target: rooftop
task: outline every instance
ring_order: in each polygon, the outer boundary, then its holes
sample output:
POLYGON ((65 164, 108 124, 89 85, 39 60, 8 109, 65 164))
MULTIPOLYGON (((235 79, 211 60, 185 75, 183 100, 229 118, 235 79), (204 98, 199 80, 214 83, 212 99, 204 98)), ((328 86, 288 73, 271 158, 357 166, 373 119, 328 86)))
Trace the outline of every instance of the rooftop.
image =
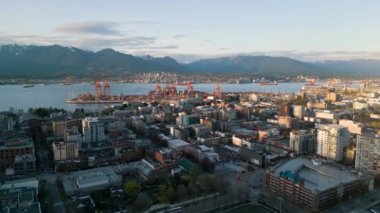
POLYGON ((285 176, 289 179, 294 179, 296 182, 296 179, 303 180, 304 182, 304 187, 310 190, 316 190, 323 191, 341 184, 349 183, 358 179, 356 175, 349 171, 341 167, 340 168, 333 164, 315 164, 309 159, 301 158, 297 158, 288 161, 279 165, 274 168, 274 173, 279 176, 285 176))
POLYGON ((189 144, 189 143, 183 140, 179 139, 174 139, 170 140, 167 142, 177 147, 184 146, 190 145, 189 144))
POLYGON ((19 147, 28 148, 33 148, 34 146, 34 145, 31 139, 27 137, 18 136, 18 135, 11 136, 13 137, 0 138, 0 149, 21 148, 19 147))
POLYGON ((90 190, 94 187, 101 187, 107 185, 117 184, 121 181, 121 177, 114 172, 112 168, 108 167, 100 167, 102 168, 97 168, 79 171, 70 173, 62 177, 62 182, 65 190, 67 194, 71 194, 78 190, 90 190))
POLYGON ((36 157, 33 155, 27 154, 23 154, 25 155, 16 155, 15 158, 15 162, 27 162, 36 161, 36 157))
POLYGON ((37 187, 35 187, 35 184, 29 184, 35 181, 27 179, 25 183, 23 182, 15 182, 15 185, 8 183, 1 186, 0 193, 0 206, 1 212, 30 212, 32 213, 37 212, 41 212, 39 203, 36 198, 38 194, 37 188, 39 183, 37 181, 37 187), (29 186, 20 186, 22 185, 31 185, 29 186))

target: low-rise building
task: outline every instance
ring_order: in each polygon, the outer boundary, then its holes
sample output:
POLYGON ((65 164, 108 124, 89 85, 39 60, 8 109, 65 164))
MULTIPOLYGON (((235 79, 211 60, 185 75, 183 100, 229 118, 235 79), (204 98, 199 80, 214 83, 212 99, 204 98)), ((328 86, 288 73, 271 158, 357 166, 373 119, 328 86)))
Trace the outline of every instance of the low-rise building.
POLYGON ((348 131, 352 134, 356 134, 358 135, 362 133, 363 125, 362 123, 358 123, 351 120, 346 119, 342 119, 340 120, 339 121, 339 125, 341 125, 348 128, 348 131))
POLYGON ((8 181, 10 182, 0 183, 0 212, 21 212, 40 213, 41 211, 40 203, 38 201, 38 181, 34 179, 25 179, 27 180, 8 181))
POLYGON ((33 173, 36 171, 36 157, 33 155, 29 154, 26 154, 22 155, 17 155, 15 158, 14 164, 13 166, 14 172, 16 175, 20 175, 24 174, 33 173))
POLYGON ((173 149, 165 148, 163 149, 157 150, 155 153, 155 159, 159 162, 164 166, 168 168, 173 168, 178 162, 180 158, 181 157, 179 152, 173 149))
POLYGON ((0 173, 5 171, 8 168, 12 168, 14 164, 16 156, 19 155, 23 155, 28 154, 34 156, 35 156, 35 152, 34 145, 30 138, 17 135, 13 136, 11 136, 7 138, 1 139, 0 140, 0 173))
POLYGON ((188 145, 189 147, 189 143, 183 140, 179 139, 172 139, 167 141, 168 147, 176 150, 184 150, 188 145))
POLYGON ((69 141, 63 142, 64 141, 60 141, 52 143, 53 155, 55 161, 69 160, 73 160, 78 158, 78 143, 73 141, 69 141))
POLYGON ((333 206, 340 202, 348 199, 349 197, 358 195, 360 190, 361 185, 358 175, 333 164, 324 164, 319 161, 300 158, 295 158, 272 168, 267 171, 265 179, 266 187, 271 191, 277 194, 285 199, 298 205, 305 206, 314 211, 321 211, 333 206))
POLYGON ((61 176, 63 186, 65 191, 67 195, 73 195, 76 193, 90 193, 90 192, 109 188, 110 187, 120 186, 122 183, 122 177, 116 174, 111 167, 102 167, 98 168, 74 172, 61 176))
POLYGON ((277 123, 280 126, 287 128, 292 128, 292 118, 289 116, 278 116, 277 123))
POLYGON ((339 116, 335 113, 329 110, 325 110, 323 111, 316 111, 315 114, 315 118, 319 119, 330 120, 336 120, 338 117, 339 116))
POLYGON ((354 102, 353 105, 353 109, 356 110, 364 110, 368 109, 369 106, 368 103, 360 102, 354 102))

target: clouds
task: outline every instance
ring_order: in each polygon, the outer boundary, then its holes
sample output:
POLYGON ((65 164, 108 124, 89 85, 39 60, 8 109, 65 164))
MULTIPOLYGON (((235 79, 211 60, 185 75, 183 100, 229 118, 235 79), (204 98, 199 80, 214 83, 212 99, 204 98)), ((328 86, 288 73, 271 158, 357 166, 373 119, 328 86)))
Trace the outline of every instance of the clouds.
POLYGON ((57 44, 65 46, 74 46, 76 47, 95 51, 106 48, 112 48, 121 51, 131 53, 137 53, 142 52, 146 53, 155 52, 162 50, 169 50, 178 49, 178 45, 159 41, 157 37, 151 36, 139 35, 139 33, 125 29, 130 29, 129 26, 136 25, 152 25, 156 23, 152 21, 138 20, 133 21, 127 21, 122 23, 106 21, 93 21, 69 23, 62 24, 52 29, 52 34, 48 36, 34 35, 26 35, 8 34, 0 32, 0 43, 12 43, 46 45, 57 44))
POLYGON ((170 56, 182 62, 190 62, 204 58, 211 58, 243 54, 254 55, 280 56, 293 58, 299 60, 306 61, 340 60, 363 59, 380 59, 380 52, 350 51, 297 51, 293 50, 283 51, 249 51, 248 42, 244 52, 241 52, 228 43, 217 45, 214 39, 206 39, 207 46, 197 41, 191 33, 187 34, 179 34, 182 32, 175 32, 158 36, 155 27, 156 22, 147 20, 132 20, 121 22, 117 22, 97 20, 97 21, 76 22, 64 23, 51 28, 51 33, 37 34, 11 34, 0 31, 0 44, 14 43, 23 44, 49 45, 56 44, 67 46, 73 46, 88 50, 96 51, 107 48, 111 48, 125 53, 146 55, 147 54, 157 56, 170 56))
MULTIPOLYGON (((216 54, 209 53, 201 54, 190 54, 180 53, 168 54, 172 57, 180 62, 189 63, 200 59, 215 58, 232 56, 241 55, 253 55, 262 56, 283 57, 287 57, 298 60, 306 62, 317 62, 331 60, 345 60, 368 59, 380 59, 380 52, 353 51, 300 51, 296 51, 291 50, 287 51, 267 51, 245 52, 246 53, 238 52, 228 52, 216 54)), ((225 48, 218 48, 223 50, 227 48, 225 48)))
POLYGON ((179 39, 187 37, 185 36, 187 35, 178 34, 176 35, 175 36, 174 34, 173 39, 179 39))
POLYGON ((344 60, 367 59, 380 59, 380 52, 362 51, 295 51, 289 50, 291 51, 282 51, 260 52, 253 52, 249 54, 260 55, 264 55, 282 57, 287 57, 303 61, 312 62, 318 61, 333 60, 344 60))
POLYGON ((122 35, 122 34, 117 28, 119 25, 119 23, 103 21, 93 21, 93 22, 71 23, 64 24, 54 29, 56 31, 62 33, 69 34, 74 35, 72 34, 86 35, 90 34, 91 35, 104 35, 108 36, 113 35, 122 35))

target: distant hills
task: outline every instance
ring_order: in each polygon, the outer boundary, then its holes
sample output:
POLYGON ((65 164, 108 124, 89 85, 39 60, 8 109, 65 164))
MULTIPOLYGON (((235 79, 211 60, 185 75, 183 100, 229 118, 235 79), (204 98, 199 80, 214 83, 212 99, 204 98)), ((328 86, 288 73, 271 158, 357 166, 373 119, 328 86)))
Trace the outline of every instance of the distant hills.
POLYGON ((338 61, 334 61, 328 60, 330 61, 319 62, 313 63, 314 65, 323 69, 328 70, 334 71, 342 75, 346 75, 347 74, 353 76, 375 76, 380 77, 380 60, 374 59, 369 59, 365 60, 354 60, 338 61))
POLYGON ((233 56, 231 57, 227 57, 212 59, 204 59, 191 63, 188 65, 192 70, 204 72, 223 73, 231 73, 254 74, 264 76, 294 76, 303 74, 304 75, 314 75, 325 76, 329 74, 323 69, 319 67, 289 58, 283 57, 255 56, 233 56))
POLYGON ((149 57, 144 58, 118 52, 111 49, 105 49, 97 52, 87 51, 72 47, 65 47, 57 45, 47 46, 38 46, 30 45, 26 46, 16 45, 4 45, 0 47, 0 76, 28 77, 57 77, 70 75, 83 76, 91 76, 96 73, 106 71, 110 74, 134 73, 143 72, 160 71, 175 72, 188 70, 185 65, 180 64, 170 57, 157 58, 149 57))
POLYGON ((57 45, 46 46, 26 45, 19 45, 13 44, 0 46, 0 77, 61 77, 70 75, 79 76, 93 76, 98 73, 105 73, 109 75, 124 75, 130 73, 135 73, 159 71, 182 73, 195 73, 248 74, 266 77, 296 76, 301 74, 306 75, 316 75, 320 77, 330 77, 342 75, 347 76, 380 76, 380 60, 329 61, 314 63, 308 63, 284 57, 255 56, 243 55, 210 59, 203 59, 187 64, 182 64, 169 57, 160 57, 162 58, 148 56, 142 57, 121 53, 111 49, 106 49, 96 52, 88 51, 72 47, 65 47, 57 45))

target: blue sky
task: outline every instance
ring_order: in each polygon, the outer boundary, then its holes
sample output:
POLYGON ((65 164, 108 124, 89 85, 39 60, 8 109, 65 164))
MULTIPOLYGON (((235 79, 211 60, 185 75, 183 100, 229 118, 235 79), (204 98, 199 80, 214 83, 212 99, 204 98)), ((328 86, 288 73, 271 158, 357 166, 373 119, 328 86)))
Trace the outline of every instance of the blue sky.
POLYGON ((112 48, 125 53, 160 56, 168 55, 185 62, 201 58, 240 54, 252 54, 286 56, 308 61, 329 59, 380 58, 380 1, 370 0, 243 0, 236 1, 224 0, 140 0, 133 1, 121 0, 68 0, 62 1, 54 0, 0 0, 0 43, 44 44, 58 44, 78 47, 94 51, 106 48, 112 48))

